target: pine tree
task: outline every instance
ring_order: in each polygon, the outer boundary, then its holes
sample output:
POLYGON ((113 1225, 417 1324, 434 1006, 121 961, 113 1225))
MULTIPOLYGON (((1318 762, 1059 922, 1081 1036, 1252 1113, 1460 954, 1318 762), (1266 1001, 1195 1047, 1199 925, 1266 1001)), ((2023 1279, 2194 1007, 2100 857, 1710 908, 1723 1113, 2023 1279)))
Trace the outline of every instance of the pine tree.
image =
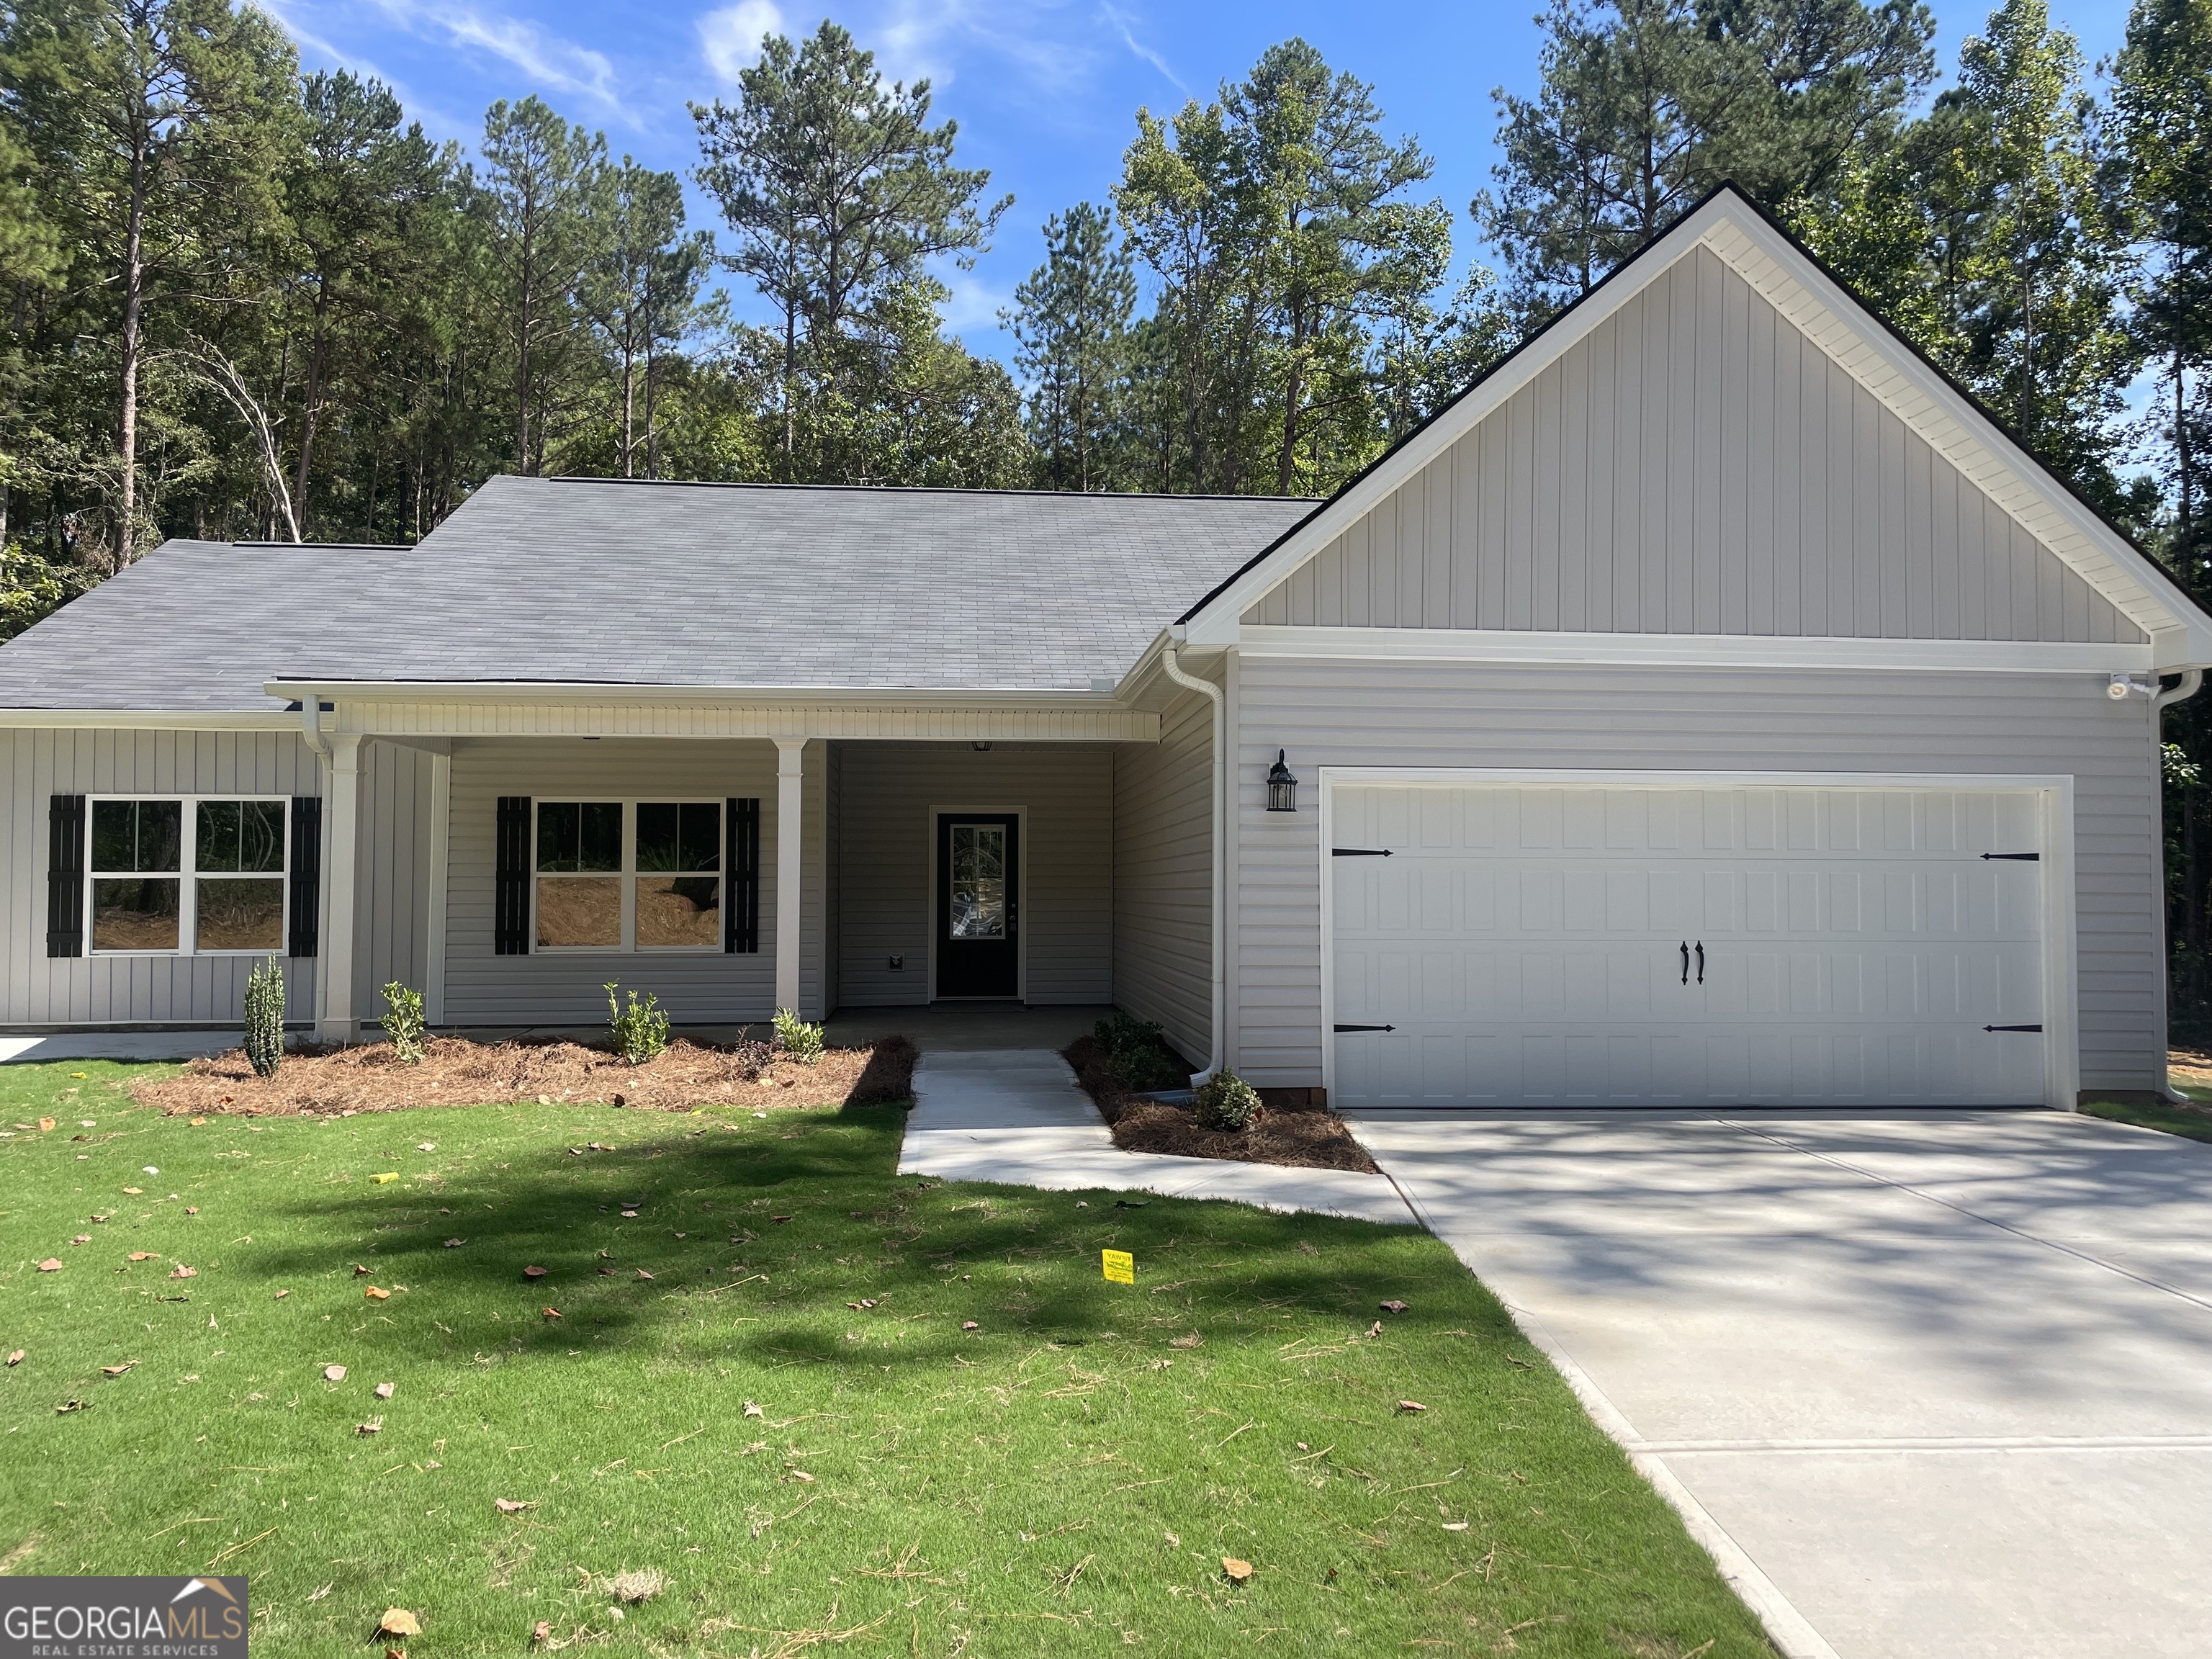
POLYGON ((1109 448, 1121 415, 1129 326, 1138 297, 1132 257, 1115 239, 1109 212, 1087 202, 1046 221, 1046 258, 1015 291, 1015 306, 1001 317, 1018 344, 1017 366, 1029 381, 1026 422, 1039 453, 1044 477, 1052 488, 1082 491, 1117 487, 1109 448))

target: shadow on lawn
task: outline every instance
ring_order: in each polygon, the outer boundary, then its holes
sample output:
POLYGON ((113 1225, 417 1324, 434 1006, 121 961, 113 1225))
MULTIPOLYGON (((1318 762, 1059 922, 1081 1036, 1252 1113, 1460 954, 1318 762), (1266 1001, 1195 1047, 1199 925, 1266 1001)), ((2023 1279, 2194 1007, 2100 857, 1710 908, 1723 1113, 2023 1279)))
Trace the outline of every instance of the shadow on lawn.
POLYGON ((566 1355, 582 1340, 668 1347, 699 1341, 704 1303, 744 1310, 761 1322, 726 1338, 723 1356, 767 1364, 799 1360, 850 1368, 938 1364, 997 1340, 1087 1342, 1124 1325, 1160 1324, 1172 1312, 1180 1331, 1261 1308, 1367 1322, 1383 1297, 1412 1303, 1411 1323, 1480 1324, 1482 1335, 1515 1336, 1505 1314, 1443 1250, 1407 1248, 1426 1236, 1346 1220, 1127 1193, 1060 1193, 937 1182, 893 1174, 901 1113, 878 1107, 775 1119, 799 1126, 796 1139, 675 1128, 580 1158, 556 1146, 513 1153, 511 1170, 471 1170, 399 1197, 379 1189, 290 1208, 289 1219, 329 1242, 259 1254, 240 1264, 274 1281, 405 1285, 380 1311, 396 1321, 393 1339, 433 1358, 495 1340, 515 1355, 566 1355), (1134 1291, 1099 1277, 1099 1248, 1132 1250, 1139 1266, 1134 1291), (884 1319, 906 1322, 896 1349, 845 1340, 845 1333, 884 1319))

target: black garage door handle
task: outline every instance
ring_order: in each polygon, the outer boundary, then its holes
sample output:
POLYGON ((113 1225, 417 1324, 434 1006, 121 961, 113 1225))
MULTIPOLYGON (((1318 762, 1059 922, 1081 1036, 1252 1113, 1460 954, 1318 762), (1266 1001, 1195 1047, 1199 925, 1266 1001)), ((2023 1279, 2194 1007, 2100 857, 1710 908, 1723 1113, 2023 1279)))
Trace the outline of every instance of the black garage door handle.
POLYGON ((2045 1028, 2039 1024, 2012 1024, 2005 1025, 1988 1024, 1984 1027, 1984 1032, 2004 1032, 2041 1033, 2045 1028))
POLYGON ((1334 1033, 1382 1032, 1395 1032, 1395 1024, 1336 1024, 1332 1026, 1334 1033))

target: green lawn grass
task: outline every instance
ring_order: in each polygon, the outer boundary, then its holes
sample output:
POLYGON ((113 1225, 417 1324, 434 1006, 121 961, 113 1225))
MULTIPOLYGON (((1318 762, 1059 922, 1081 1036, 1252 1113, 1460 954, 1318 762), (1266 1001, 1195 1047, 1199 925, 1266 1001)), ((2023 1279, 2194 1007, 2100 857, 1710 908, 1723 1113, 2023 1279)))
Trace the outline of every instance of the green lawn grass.
POLYGON ((521 1654, 540 1619, 559 1642, 642 1655, 1499 1653, 1715 1659, 1771 1652, 1757 1626, 1665 1507, 1443 1246, 1421 1232, 1210 1204, 922 1182, 894 1176, 897 1111, 662 1114, 522 1105, 189 1126, 130 1104, 130 1067, 70 1063, 0 1067, 0 1345, 27 1356, 0 1378, 0 1571, 14 1573, 246 1572, 260 1653, 365 1655, 386 1606, 419 1615, 412 1656, 521 1654), (667 1589, 618 1617, 611 1576, 651 1567, 667 1589), (1102 1247, 1134 1252, 1133 1288, 1101 1279, 1102 1247), (1224 1555, 1255 1567, 1242 1587, 1224 1579, 1224 1555))
MULTIPOLYGON (((2212 1114, 2190 1110, 2166 1104, 2127 1104, 2107 1102, 2087 1102, 2080 1108, 2082 1112, 2110 1121, 2130 1124, 2201 1141, 2212 1142, 2212 1114)), ((2212 1091, 2184 1086, 2182 1091, 2194 1101, 2212 1103, 2212 1091)))

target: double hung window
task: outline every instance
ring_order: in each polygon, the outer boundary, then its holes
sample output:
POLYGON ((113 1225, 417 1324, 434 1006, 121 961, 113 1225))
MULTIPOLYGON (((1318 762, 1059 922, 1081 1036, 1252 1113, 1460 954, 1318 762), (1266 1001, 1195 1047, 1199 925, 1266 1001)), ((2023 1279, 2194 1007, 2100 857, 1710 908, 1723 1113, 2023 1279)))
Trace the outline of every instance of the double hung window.
POLYGON ((214 954, 271 951, 283 949, 287 872, 286 801, 282 799, 199 798, 94 799, 88 802, 87 875, 93 951, 214 954))
POLYGON ((720 801, 539 801, 536 805, 535 940, 538 950, 720 950, 721 946, 723 806, 720 801))

